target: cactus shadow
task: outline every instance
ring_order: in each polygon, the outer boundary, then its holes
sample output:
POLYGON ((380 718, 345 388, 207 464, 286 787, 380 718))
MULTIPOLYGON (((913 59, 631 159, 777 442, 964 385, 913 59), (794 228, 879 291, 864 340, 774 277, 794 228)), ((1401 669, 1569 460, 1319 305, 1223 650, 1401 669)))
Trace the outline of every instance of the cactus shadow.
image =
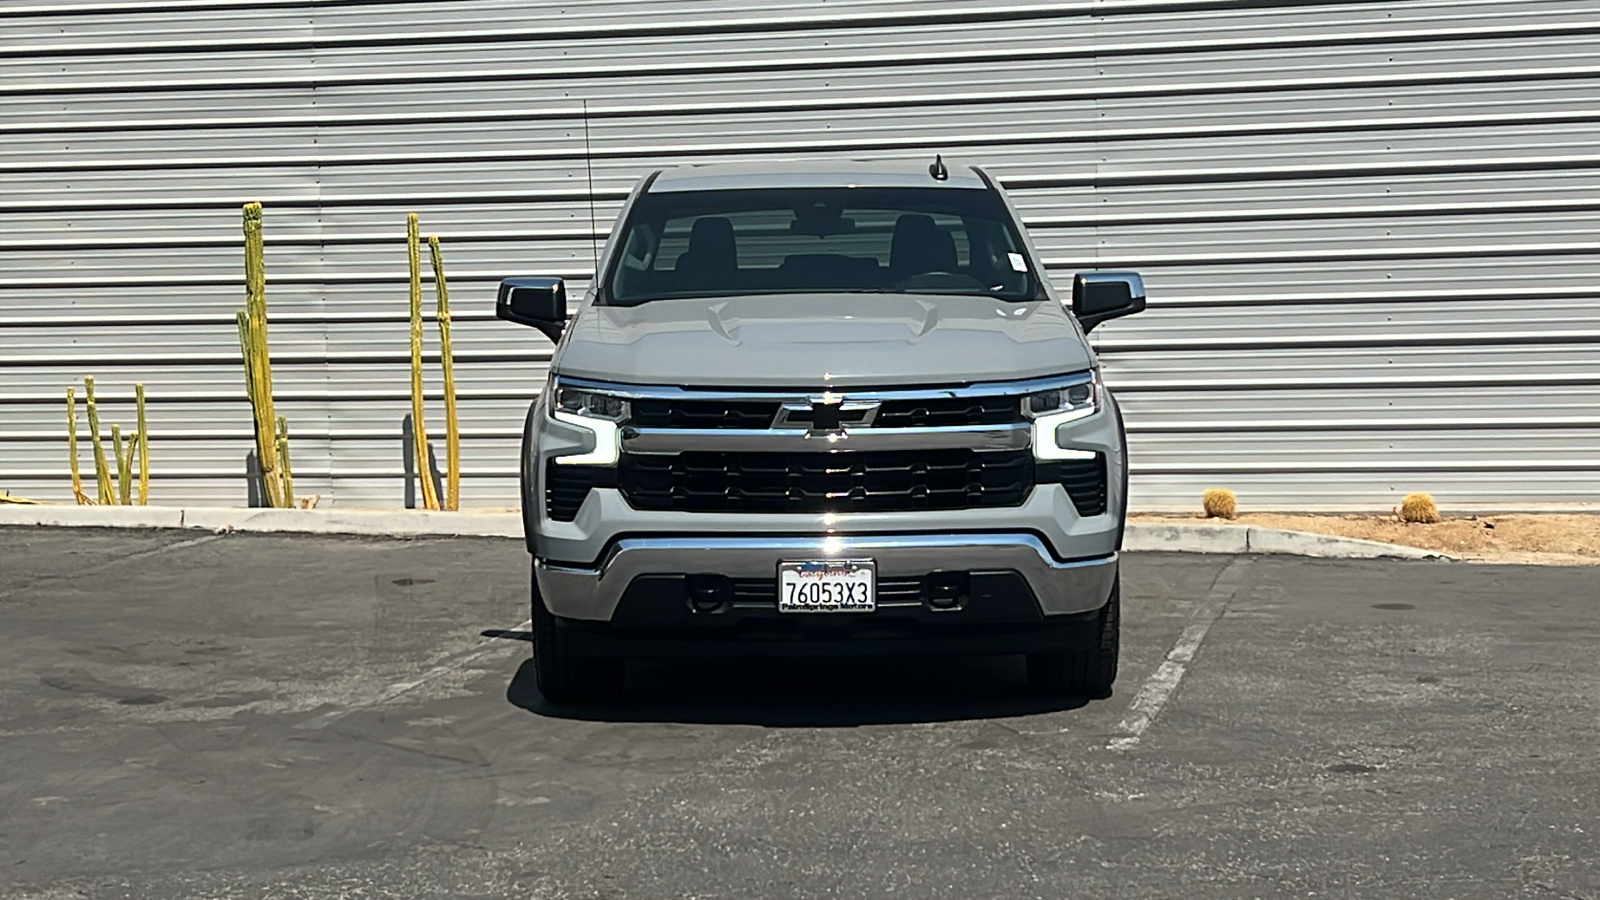
MULTIPOLYGON (((401 426, 401 440, 402 464, 404 475, 404 507, 410 509, 422 508, 421 498, 417 495, 419 481, 415 448, 415 431, 412 414, 403 415, 401 426)), ((445 495, 441 468, 438 462, 433 443, 429 440, 427 450, 430 476, 437 497, 443 499, 445 495)))

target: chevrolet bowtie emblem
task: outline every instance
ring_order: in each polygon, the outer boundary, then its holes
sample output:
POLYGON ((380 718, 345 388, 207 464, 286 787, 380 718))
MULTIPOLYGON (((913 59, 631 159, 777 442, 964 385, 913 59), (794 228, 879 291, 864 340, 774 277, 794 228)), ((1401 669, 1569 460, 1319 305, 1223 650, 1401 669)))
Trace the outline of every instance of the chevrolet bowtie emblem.
POLYGON ((818 432, 832 432, 843 428, 842 403, 837 401, 829 403, 813 401, 811 405, 811 430, 818 432))
POLYGON ((791 429, 804 427, 812 434, 841 434, 847 426, 871 426, 882 404, 876 400, 852 400, 845 398, 827 397, 783 404, 773 427, 780 429, 791 429))

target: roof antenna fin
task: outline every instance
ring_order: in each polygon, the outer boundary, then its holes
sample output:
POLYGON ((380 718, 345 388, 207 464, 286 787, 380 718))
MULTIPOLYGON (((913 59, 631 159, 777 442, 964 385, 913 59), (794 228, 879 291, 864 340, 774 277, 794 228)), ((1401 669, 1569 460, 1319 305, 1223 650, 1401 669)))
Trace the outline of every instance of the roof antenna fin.
POLYGON ((928 168, 930 176, 937 181, 943 181, 948 180, 949 176, 948 170, 942 160, 942 155, 936 154, 935 162, 928 168))

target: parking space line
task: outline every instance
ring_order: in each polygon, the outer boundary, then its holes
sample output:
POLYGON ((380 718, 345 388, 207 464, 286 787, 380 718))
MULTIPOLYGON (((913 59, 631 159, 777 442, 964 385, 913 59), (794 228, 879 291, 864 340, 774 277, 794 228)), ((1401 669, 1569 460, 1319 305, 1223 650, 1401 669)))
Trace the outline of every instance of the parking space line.
MULTIPOLYGON (((302 730, 316 730, 324 728, 358 711, 386 704, 439 677, 461 668, 495 650, 508 649, 513 646, 497 638, 485 638, 482 642, 464 651, 446 655, 437 663, 413 679, 394 683, 372 696, 357 700, 298 724, 293 727, 302 730)), ((531 629, 533 624, 530 618, 509 631, 526 631, 531 629)))
POLYGON ((1120 734, 1109 742, 1108 750, 1125 751, 1137 746, 1145 732, 1176 689, 1214 621, 1219 618, 1236 593, 1249 560, 1245 557, 1236 557, 1218 574, 1205 599, 1192 615, 1190 620, 1161 664, 1142 685, 1117 729, 1120 734))

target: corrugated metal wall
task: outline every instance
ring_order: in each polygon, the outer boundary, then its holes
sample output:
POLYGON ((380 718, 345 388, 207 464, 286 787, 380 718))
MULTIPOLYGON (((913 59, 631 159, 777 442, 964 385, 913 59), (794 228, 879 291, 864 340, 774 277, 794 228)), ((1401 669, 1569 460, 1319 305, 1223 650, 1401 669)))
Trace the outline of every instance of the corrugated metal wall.
MULTIPOLYGON (((1593 0, 1398 0, 1391 2, 1139 0, 983 4, 924 0, 517 2, 14 0, 0 9, 0 488, 68 500, 63 390, 92 372, 108 421, 131 422, 132 383, 149 388, 155 502, 243 504, 250 433, 232 313, 243 304, 238 205, 264 201, 278 407, 292 421, 298 490, 341 505, 403 503, 401 422, 408 409, 405 211, 444 240, 454 297, 467 505, 511 505, 521 412, 540 386, 549 346, 533 332, 491 320, 493 282, 504 274, 562 274, 583 287, 592 252, 580 103, 588 101, 600 230, 638 174, 660 164, 756 157, 951 157, 990 164, 1017 197, 1058 282, 1080 267, 1138 267, 1153 294, 1149 314, 1102 327, 1095 336, 1133 431, 1136 505, 1191 507, 1202 487, 1225 483, 1253 507, 1386 509, 1404 489, 1431 489, 1448 508, 1600 503, 1600 193, 1600 12, 1593 0)), ((428 412, 437 438, 443 414, 435 396, 428 412)))

